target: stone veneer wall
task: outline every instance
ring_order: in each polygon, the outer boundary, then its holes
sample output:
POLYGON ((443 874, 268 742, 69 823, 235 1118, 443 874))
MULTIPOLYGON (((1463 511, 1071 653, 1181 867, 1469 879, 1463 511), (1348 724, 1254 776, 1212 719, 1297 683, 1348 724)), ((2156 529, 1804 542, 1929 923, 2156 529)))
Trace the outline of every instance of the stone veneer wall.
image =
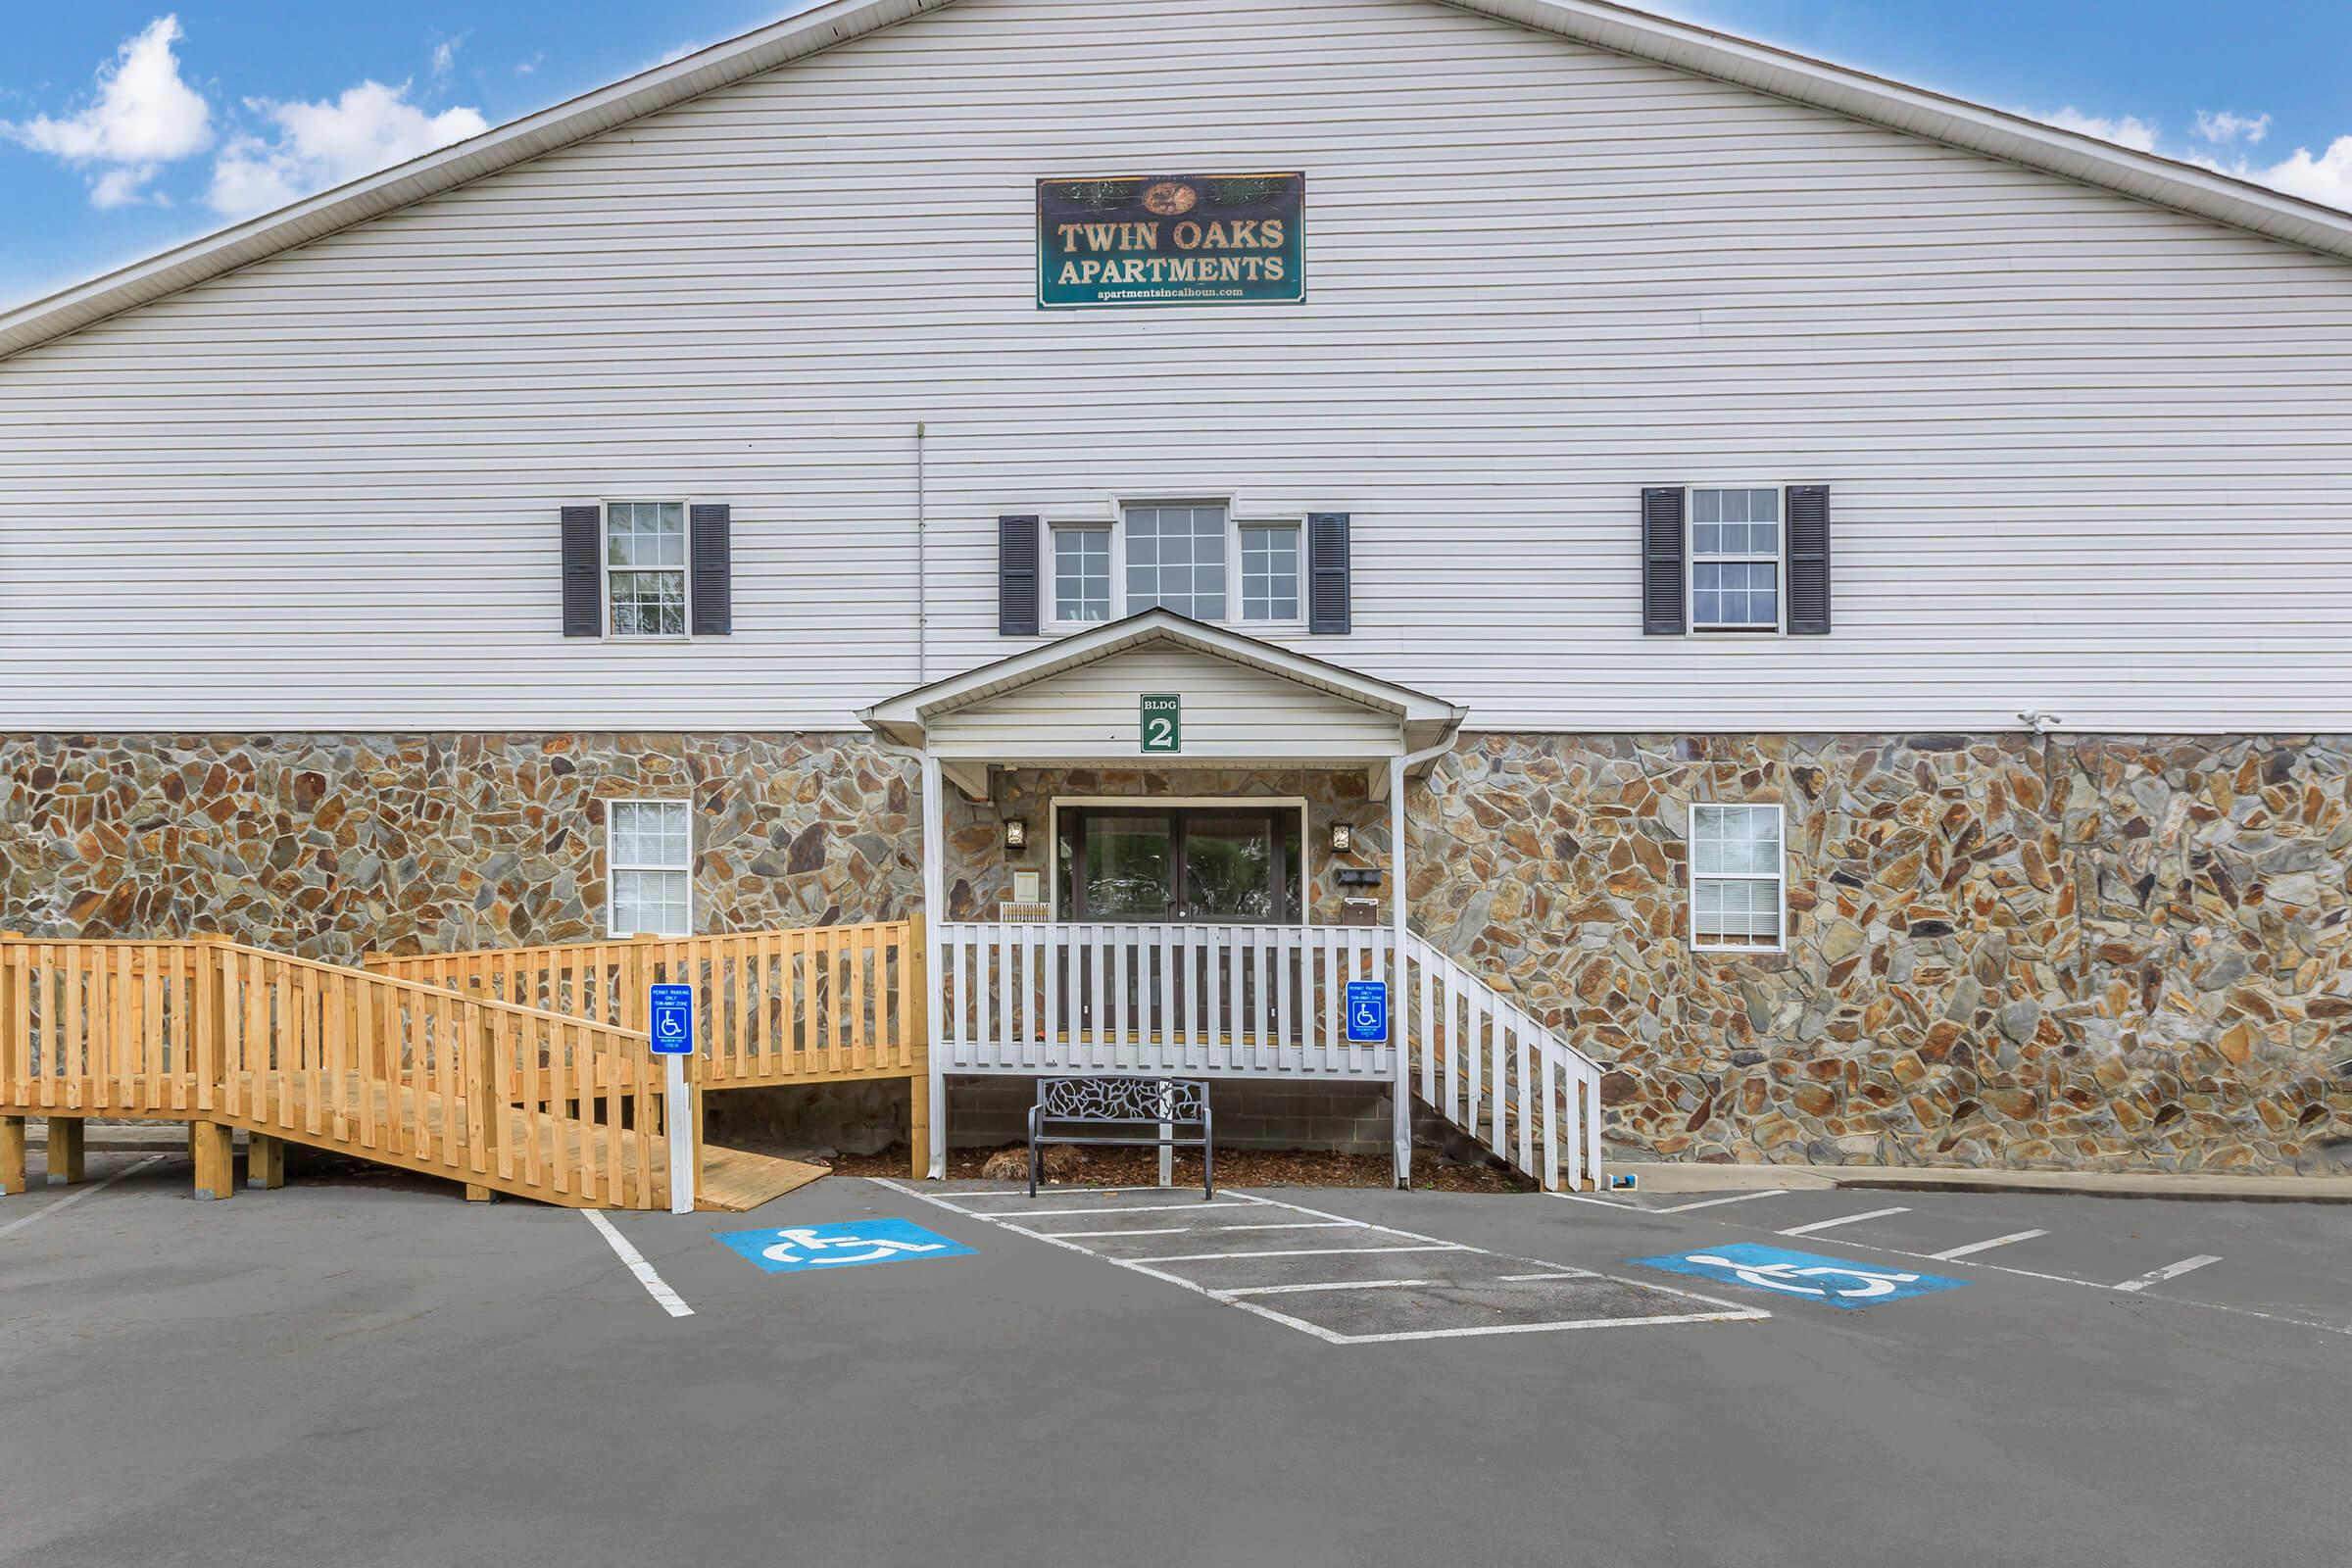
MULTIPOLYGON (((1414 923, 1605 1064, 1613 1152, 1668 1158, 1795 1158, 2090 1168, 2327 1169, 2352 1131, 2352 1088, 2327 1068, 2352 1053, 2352 744, 2344 738, 1478 736, 1467 737, 1411 797, 1414 923), (1781 801, 1788 812, 1789 951, 1770 956, 1696 955, 1688 950, 1683 834, 1691 800, 1781 801)), ((0 740, 0 928, 90 936, 172 935, 202 928, 326 958, 601 935, 606 799, 682 795, 694 801, 700 930, 898 917, 920 899, 913 769, 856 735, 582 735, 17 737, 0 740)), ((1007 774, 994 804, 949 799, 951 912, 973 915, 1011 892, 998 820, 1024 815, 1037 843, 1018 863, 1047 870, 1045 804, 1055 795, 1264 795, 1307 798, 1315 918, 1337 918, 1336 865, 1385 863, 1387 813, 1355 772, 1104 770, 1007 774), (1323 849, 1333 819, 1356 824, 1359 845, 1343 862, 1323 849)))
POLYGON ((853 734, 694 736, 610 733, 550 735, 35 736, 0 738, 0 928, 103 938, 214 930, 260 945, 347 961, 365 951, 426 952, 604 937, 607 799, 684 798, 694 803, 695 924, 704 931, 897 918, 920 903, 916 771, 853 734))
POLYGON ((1416 802, 1411 897, 1416 925, 1610 1069, 1604 1088, 1614 1152, 1665 1158, 1869 1161, 2094 1169, 2325 1170, 2352 1152, 2352 1081, 2328 1073, 2352 1044, 2352 739, 2022 736, 1468 736, 1416 802), (1785 803, 1790 941, 1783 955, 1693 954, 1687 945, 1686 807, 1691 801, 1785 803))

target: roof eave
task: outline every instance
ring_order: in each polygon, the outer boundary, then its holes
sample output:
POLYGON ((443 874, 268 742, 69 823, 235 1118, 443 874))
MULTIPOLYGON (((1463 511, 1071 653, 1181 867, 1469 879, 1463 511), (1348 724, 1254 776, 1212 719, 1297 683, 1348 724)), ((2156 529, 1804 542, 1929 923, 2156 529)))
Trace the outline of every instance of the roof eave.
POLYGON ((2352 215, 2207 170, 1772 46, 1598 0, 1444 0, 1451 6, 1702 75, 2065 177, 2321 252, 2352 259, 2352 215))
POLYGON ((834 0, 816 8, 576 97, 456 144, 316 195, 0 315, 0 359, 278 254, 784 64, 947 5, 955 0, 834 0))

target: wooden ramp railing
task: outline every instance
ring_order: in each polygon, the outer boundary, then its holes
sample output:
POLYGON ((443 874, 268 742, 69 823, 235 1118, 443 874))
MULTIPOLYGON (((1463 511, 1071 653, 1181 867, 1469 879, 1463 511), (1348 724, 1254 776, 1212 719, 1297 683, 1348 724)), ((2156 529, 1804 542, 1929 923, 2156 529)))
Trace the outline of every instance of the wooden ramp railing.
POLYGON ((645 1035, 618 1025, 213 940, 89 942, 0 938, 0 1121, 15 1122, 15 1181, 21 1184, 23 1116, 72 1117, 187 1120, 216 1135, 223 1163, 229 1127, 466 1183, 572 1206, 662 1207, 669 1201, 661 1083, 645 1035))
POLYGON ((368 955, 363 962, 374 974, 642 1032, 648 987, 658 983, 694 986, 698 1042, 689 1072, 697 1091, 904 1078, 910 1083, 911 1138, 917 1176, 925 1169, 929 1120, 923 923, 920 914, 904 921, 675 938, 655 937, 421 956, 368 955))

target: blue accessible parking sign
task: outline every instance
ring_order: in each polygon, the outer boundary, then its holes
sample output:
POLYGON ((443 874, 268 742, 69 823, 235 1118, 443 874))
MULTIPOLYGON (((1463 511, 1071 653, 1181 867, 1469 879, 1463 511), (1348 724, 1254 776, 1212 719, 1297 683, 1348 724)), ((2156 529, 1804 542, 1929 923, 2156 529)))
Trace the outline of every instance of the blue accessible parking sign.
POLYGON ((1388 1006, 1388 984, 1382 981, 1350 981, 1346 984, 1347 1037, 1349 1043, 1378 1043, 1389 1038, 1388 1006))
POLYGON ((868 1264, 975 1254, 973 1250, 901 1219, 878 1218, 850 1223, 749 1230, 718 1234, 713 1238, 766 1272, 777 1273, 822 1270, 868 1264))
POLYGON ((1848 1310, 1964 1287, 1968 1281, 1749 1244, 1728 1244, 1686 1253, 1631 1259, 1634 1264, 1721 1283, 1753 1287, 1848 1310))
POLYGON ((678 1055, 692 1054, 694 1048, 693 1007, 694 987, 683 984, 658 984, 649 988, 651 1049, 656 1054, 678 1055))

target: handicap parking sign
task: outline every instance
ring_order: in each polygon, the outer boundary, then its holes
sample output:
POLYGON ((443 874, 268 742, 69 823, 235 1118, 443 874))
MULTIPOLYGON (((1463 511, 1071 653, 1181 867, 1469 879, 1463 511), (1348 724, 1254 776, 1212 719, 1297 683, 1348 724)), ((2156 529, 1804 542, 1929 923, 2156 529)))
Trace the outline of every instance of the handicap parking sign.
POLYGON ((1970 1281, 1743 1243, 1719 1246, 1685 1253, 1632 1259, 1633 1264, 1728 1284, 1743 1285, 1838 1308, 1850 1310, 1963 1287, 1970 1281))
POLYGON ((1346 986, 1347 1037, 1349 1043, 1377 1043, 1388 1040, 1388 984, 1384 981, 1348 981, 1346 986))
POLYGON ((767 1273, 813 1271, 905 1260, 973 1255, 974 1250, 898 1218, 878 1218, 849 1223, 749 1230, 718 1234, 714 1238, 767 1273))
POLYGON ((676 1055, 691 1054, 694 1049, 693 1008, 694 987, 683 984, 660 984, 650 987, 649 1009, 651 1024, 652 1050, 656 1054, 676 1055))

